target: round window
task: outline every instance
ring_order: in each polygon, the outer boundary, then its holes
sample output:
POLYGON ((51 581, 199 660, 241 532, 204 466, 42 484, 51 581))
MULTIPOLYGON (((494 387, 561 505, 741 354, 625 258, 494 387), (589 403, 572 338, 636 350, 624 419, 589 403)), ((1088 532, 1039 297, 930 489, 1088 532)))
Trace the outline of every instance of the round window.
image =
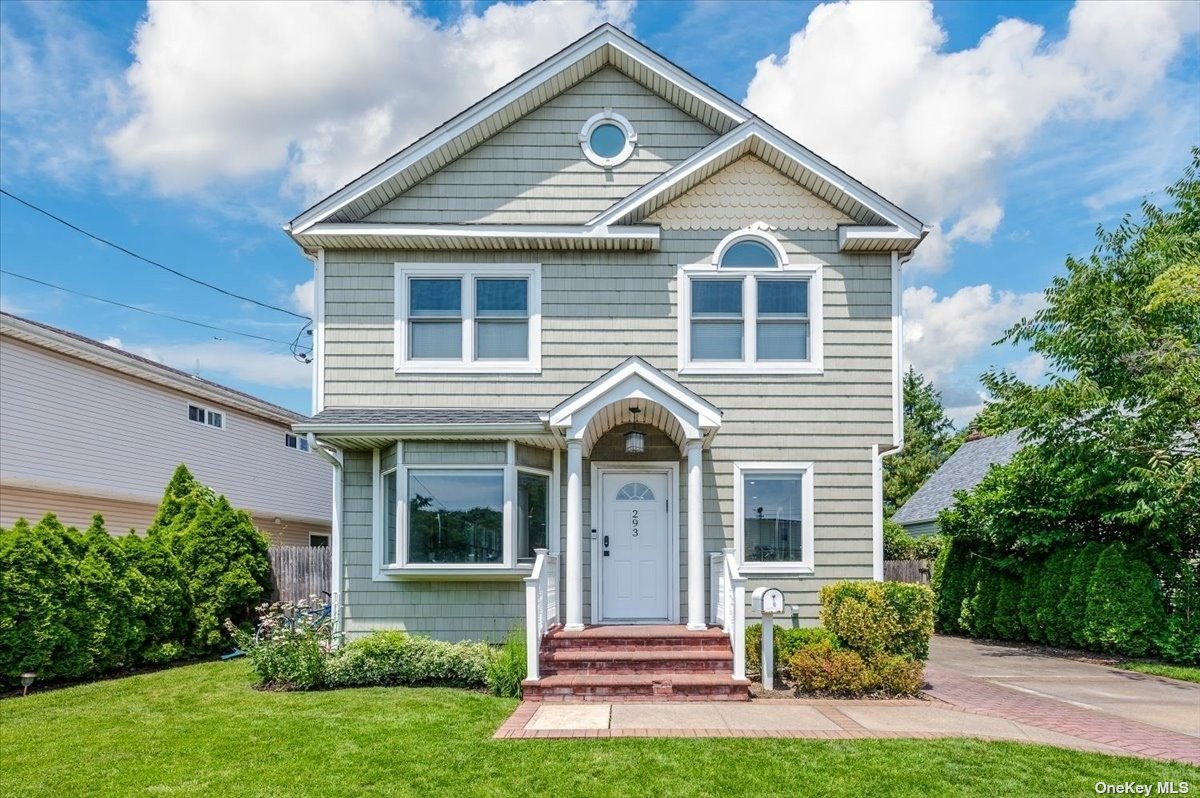
POLYGON ((606 123, 596 126, 591 133, 589 140, 593 152, 603 158, 609 159, 617 157, 624 148, 626 141, 625 132, 615 124, 606 123))
POLYGON ((609 108, 590 117, 581 130, 579 136, 580 145, 586 158, 593 163, 604 168, 610 168, 626 161, 632 156, 638 136, 627 119, 609 108))

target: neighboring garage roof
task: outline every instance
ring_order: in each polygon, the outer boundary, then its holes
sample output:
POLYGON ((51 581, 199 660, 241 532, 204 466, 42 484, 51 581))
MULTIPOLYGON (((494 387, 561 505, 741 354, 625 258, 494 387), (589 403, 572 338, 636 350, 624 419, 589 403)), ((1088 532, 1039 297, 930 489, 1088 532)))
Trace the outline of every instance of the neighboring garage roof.
POLYGON ((1009 462, 1021 447, 1020 436, 1021 430, 1015 430, 1002 435, 966 441, 893 516, 893 520, 902 525, 911 525, 935 520, 941 511, 954 505, 954 492, 973 489, 983 478, 993 464, 1003 464, 1009 462))

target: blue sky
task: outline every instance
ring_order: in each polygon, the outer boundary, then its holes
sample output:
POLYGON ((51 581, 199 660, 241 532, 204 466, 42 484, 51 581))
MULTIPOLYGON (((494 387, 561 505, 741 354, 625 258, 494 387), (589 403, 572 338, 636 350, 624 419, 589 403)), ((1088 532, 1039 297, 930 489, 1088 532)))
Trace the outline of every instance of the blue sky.
MULTIPOLYGON (((1200 4, 1026 2, 843 4, 741 2, 560 4, 425 3, 420 5, 49 3, 0 2, 0 183, 4 188, 155 260, 245 295, 300 311, 311 266, 279 229, 296 212, 603 20, 616 22, 668 57, 939 228, 906 275, 907 354, 933 378, 961 422, 979 405, 977 374, 993 363, 1035 379, 1042 364, 1024 352, 989 346, 1003 328, 1033 308, 1067 253, 1089 253, 1097 224, 1111 224, 1178 177, 1200 137, 1200 4)), ((301 329, 296 319, 206 291, 77 235, 6 198, 0 198, 0 267, 144 308, 287 342, 301 329)), ((6 310, 79 331, 306 412, 310 403, 308 367, 293 360, 286 345, 218 333, 105 305, 3 275, 0 300, 6 310)))

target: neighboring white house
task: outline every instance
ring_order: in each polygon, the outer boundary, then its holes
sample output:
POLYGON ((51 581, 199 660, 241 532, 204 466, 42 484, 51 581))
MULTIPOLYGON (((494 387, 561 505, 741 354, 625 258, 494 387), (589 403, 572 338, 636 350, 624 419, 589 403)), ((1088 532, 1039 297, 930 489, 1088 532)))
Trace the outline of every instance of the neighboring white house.
POLYGON ((154 516, 164 488, 176 467, 184 462, 199 480, 252 514, 256 524, 274 543, 292 545, 328 545, 330 532, 331 466, 309 450, 307 439, 289 428, 304 416, 249 395, 58 328, 2 312, 0 316, 0 526, 10 526, 21 516, 32 522, 52 511, 66 524, 85 528, 95 512, 103 514, 109 532, 144 531, 154 516))
POLYGON ((315 417, 297 425, 337 467, 333 561, 335 621, 348 636, 392 627, 448 638, 500 639, 517 627, 529 636, 530 697, 746 697, 741 638, 753 588, 779 586, 806 624, 817 622, 820 586, 836 580, 882 578, 881 457, 901 443, 900 269, 928 231, 916 218, 624 33, 607 24, 587 35, 296 217, 286 230, 316 266, 315 417), (686 655, 649 664, 628 654, 647 639, 686 655), (714 666, 708 646, 722 650, 731 667, 714 666))

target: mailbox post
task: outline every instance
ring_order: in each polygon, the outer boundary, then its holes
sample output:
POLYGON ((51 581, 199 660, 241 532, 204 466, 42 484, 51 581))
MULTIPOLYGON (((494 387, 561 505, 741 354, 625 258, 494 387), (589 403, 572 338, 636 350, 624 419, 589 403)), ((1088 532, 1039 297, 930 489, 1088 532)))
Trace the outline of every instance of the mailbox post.
POLYGON ((773 626, 774 614, 784 612, 784 597, 782 591, 776 588, 761 587, 754 590, 752 594, 752 609, 762 615, 762 625, 761 664, 762 682, 765 690, 773 690, 773 667, 774 663, 773 650, 773 626))

